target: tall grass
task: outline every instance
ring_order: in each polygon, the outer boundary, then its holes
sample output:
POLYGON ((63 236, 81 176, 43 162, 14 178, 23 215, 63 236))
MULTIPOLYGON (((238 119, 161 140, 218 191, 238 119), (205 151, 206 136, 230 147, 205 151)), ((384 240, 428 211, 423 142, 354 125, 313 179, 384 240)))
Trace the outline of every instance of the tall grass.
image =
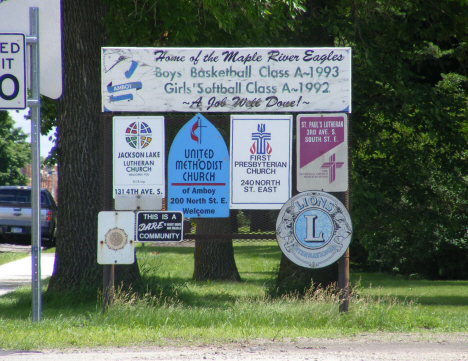
POLYGON ((367 274, 357 275, 352 288, 349 313, 340 314, 337 290, 333 288, 309 290, 303 298, 293 294, 276 299, 267 296, 265 290, 273 278, 280 259, 280 253, 275 244, 235 244, 236 263, 244 282, 194 282, 191 278, 193 270, 193 247, 137 247, 138 261, 147 287, 144 292, 117 289, 114 303, 104 315, 101 311, 101 294, 91 293, 67 295, 44 293, 43 318, 39 324, 31 324, 30 318, 31 291, 25 288, 0 298, 0 349, 29 349, 142 345, 146 344, 227 342, 259 338, 279 340, 303 337, 338 337, 368 332, 438 332, 465 331, 468 323, 467 300, 452 308, 451 314, 446 312, 447 304, 426 304, 418 299, 421 294, 402 294, 409 282, 415 287, 422 284, 438 297, 445 297, 457 287, 455 283, 433 287, 434 283, 394 279, 387 276, 367 274))

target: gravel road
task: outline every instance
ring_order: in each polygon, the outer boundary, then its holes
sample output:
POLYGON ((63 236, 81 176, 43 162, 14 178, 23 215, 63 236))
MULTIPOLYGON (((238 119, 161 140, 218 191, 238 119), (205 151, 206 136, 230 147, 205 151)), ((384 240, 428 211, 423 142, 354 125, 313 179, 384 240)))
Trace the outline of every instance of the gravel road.
POLYGON ((0 351, 0 360, 23 361, 29 360, 46 361, 80 361, 84 360, 95 361, 173 360, 278 360, 345 361, 373 361, 377 360, 420 361, 453 361, 468 360, 468 334, 425 334, 421 335, 409 334, 366 334, 349 338, 329 339, 300 339, 293 341, 282 341, 254 340, 243 343, 237 343, 189 346, 179 347, 174 345, 147 347, 93 349, 47 350, 39 352, 0 351))

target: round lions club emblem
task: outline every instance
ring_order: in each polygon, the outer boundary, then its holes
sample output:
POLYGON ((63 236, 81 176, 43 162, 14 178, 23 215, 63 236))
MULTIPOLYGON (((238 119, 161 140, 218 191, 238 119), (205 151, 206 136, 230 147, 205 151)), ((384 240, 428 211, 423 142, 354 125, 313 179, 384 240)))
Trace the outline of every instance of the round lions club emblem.
POLYGON ((320 268, 325 267, 335 262, 344 254, 350 243, 352 234, 352 223, 348 212, 343 204, 335 197, 327 193, 318 191, 309 191, 298 194, 286 202, 279 213, 276 224, 276 230, 277 242, 285 256, 298 265, 307 268, 320 268))

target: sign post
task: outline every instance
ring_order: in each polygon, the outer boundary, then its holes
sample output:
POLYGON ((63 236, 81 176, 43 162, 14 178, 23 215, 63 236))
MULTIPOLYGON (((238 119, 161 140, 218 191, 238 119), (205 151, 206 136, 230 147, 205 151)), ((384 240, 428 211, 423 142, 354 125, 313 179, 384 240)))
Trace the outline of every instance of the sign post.
POLYGON ((0 109, 4 108, 4 100, 14 105, 5 109, 23 109, 27 106, 31 108, 31 145, 32 225, 31 234, 32 256, 32 321, 37 322, 41 320, 42 301, 41 296, 41 271, 40 262, 41 240, 40 215, 40 122, 41 118, 40 103, 40 95, 42 94, 54 99, 60 98, 62 91, 60 0, 10 0, 6 2, 0 2, 0 32, 30 33, 26 38, 26 45, 30 47, 30 67, 29 88, 32 96, 26 100, 26 77, 22 80, 15 73, 11 73, 20 56, 19 42, 0 41, 0 73, 2 77, 0 81, 0 109), (41 15, 44 21, 40 22, 39 5, 42 10, 41 15), (40 32, 46 41, 39 42, 40 32), (8 73, 2 72, 8 67, 8 73), (41 74, 42 76, 42 90, 41 87, 41 74))
POLYGON ((28 105, 31 109, 31 116, 32 120, 31 127, 31 152, 32 156, 31 165, 31 177, 32 193, 31 197, 32 213, 32 307, 32 322, 39 322, 41 319, 42 303, 41 292, 41 267, 40 263, 41 257, 41 245, 40 204, 40 160, 39 156, 40 144, 40 124, 41 118, 40 97, 39 54, 39 8, 30 8, 30 35, 27 40, 30 46, 31 62, 31 88, 31 97, 28 101, 28 105))

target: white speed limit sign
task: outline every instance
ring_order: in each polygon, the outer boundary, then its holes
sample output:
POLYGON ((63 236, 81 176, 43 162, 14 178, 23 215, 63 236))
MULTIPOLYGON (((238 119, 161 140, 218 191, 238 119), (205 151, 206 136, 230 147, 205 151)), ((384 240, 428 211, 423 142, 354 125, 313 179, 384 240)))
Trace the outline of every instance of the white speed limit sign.
POLYGON ((5 34, 7 33, 0 33, 0 109, 26 109, 26 95, 25 47, 25 35, 17 33, 5 34))

